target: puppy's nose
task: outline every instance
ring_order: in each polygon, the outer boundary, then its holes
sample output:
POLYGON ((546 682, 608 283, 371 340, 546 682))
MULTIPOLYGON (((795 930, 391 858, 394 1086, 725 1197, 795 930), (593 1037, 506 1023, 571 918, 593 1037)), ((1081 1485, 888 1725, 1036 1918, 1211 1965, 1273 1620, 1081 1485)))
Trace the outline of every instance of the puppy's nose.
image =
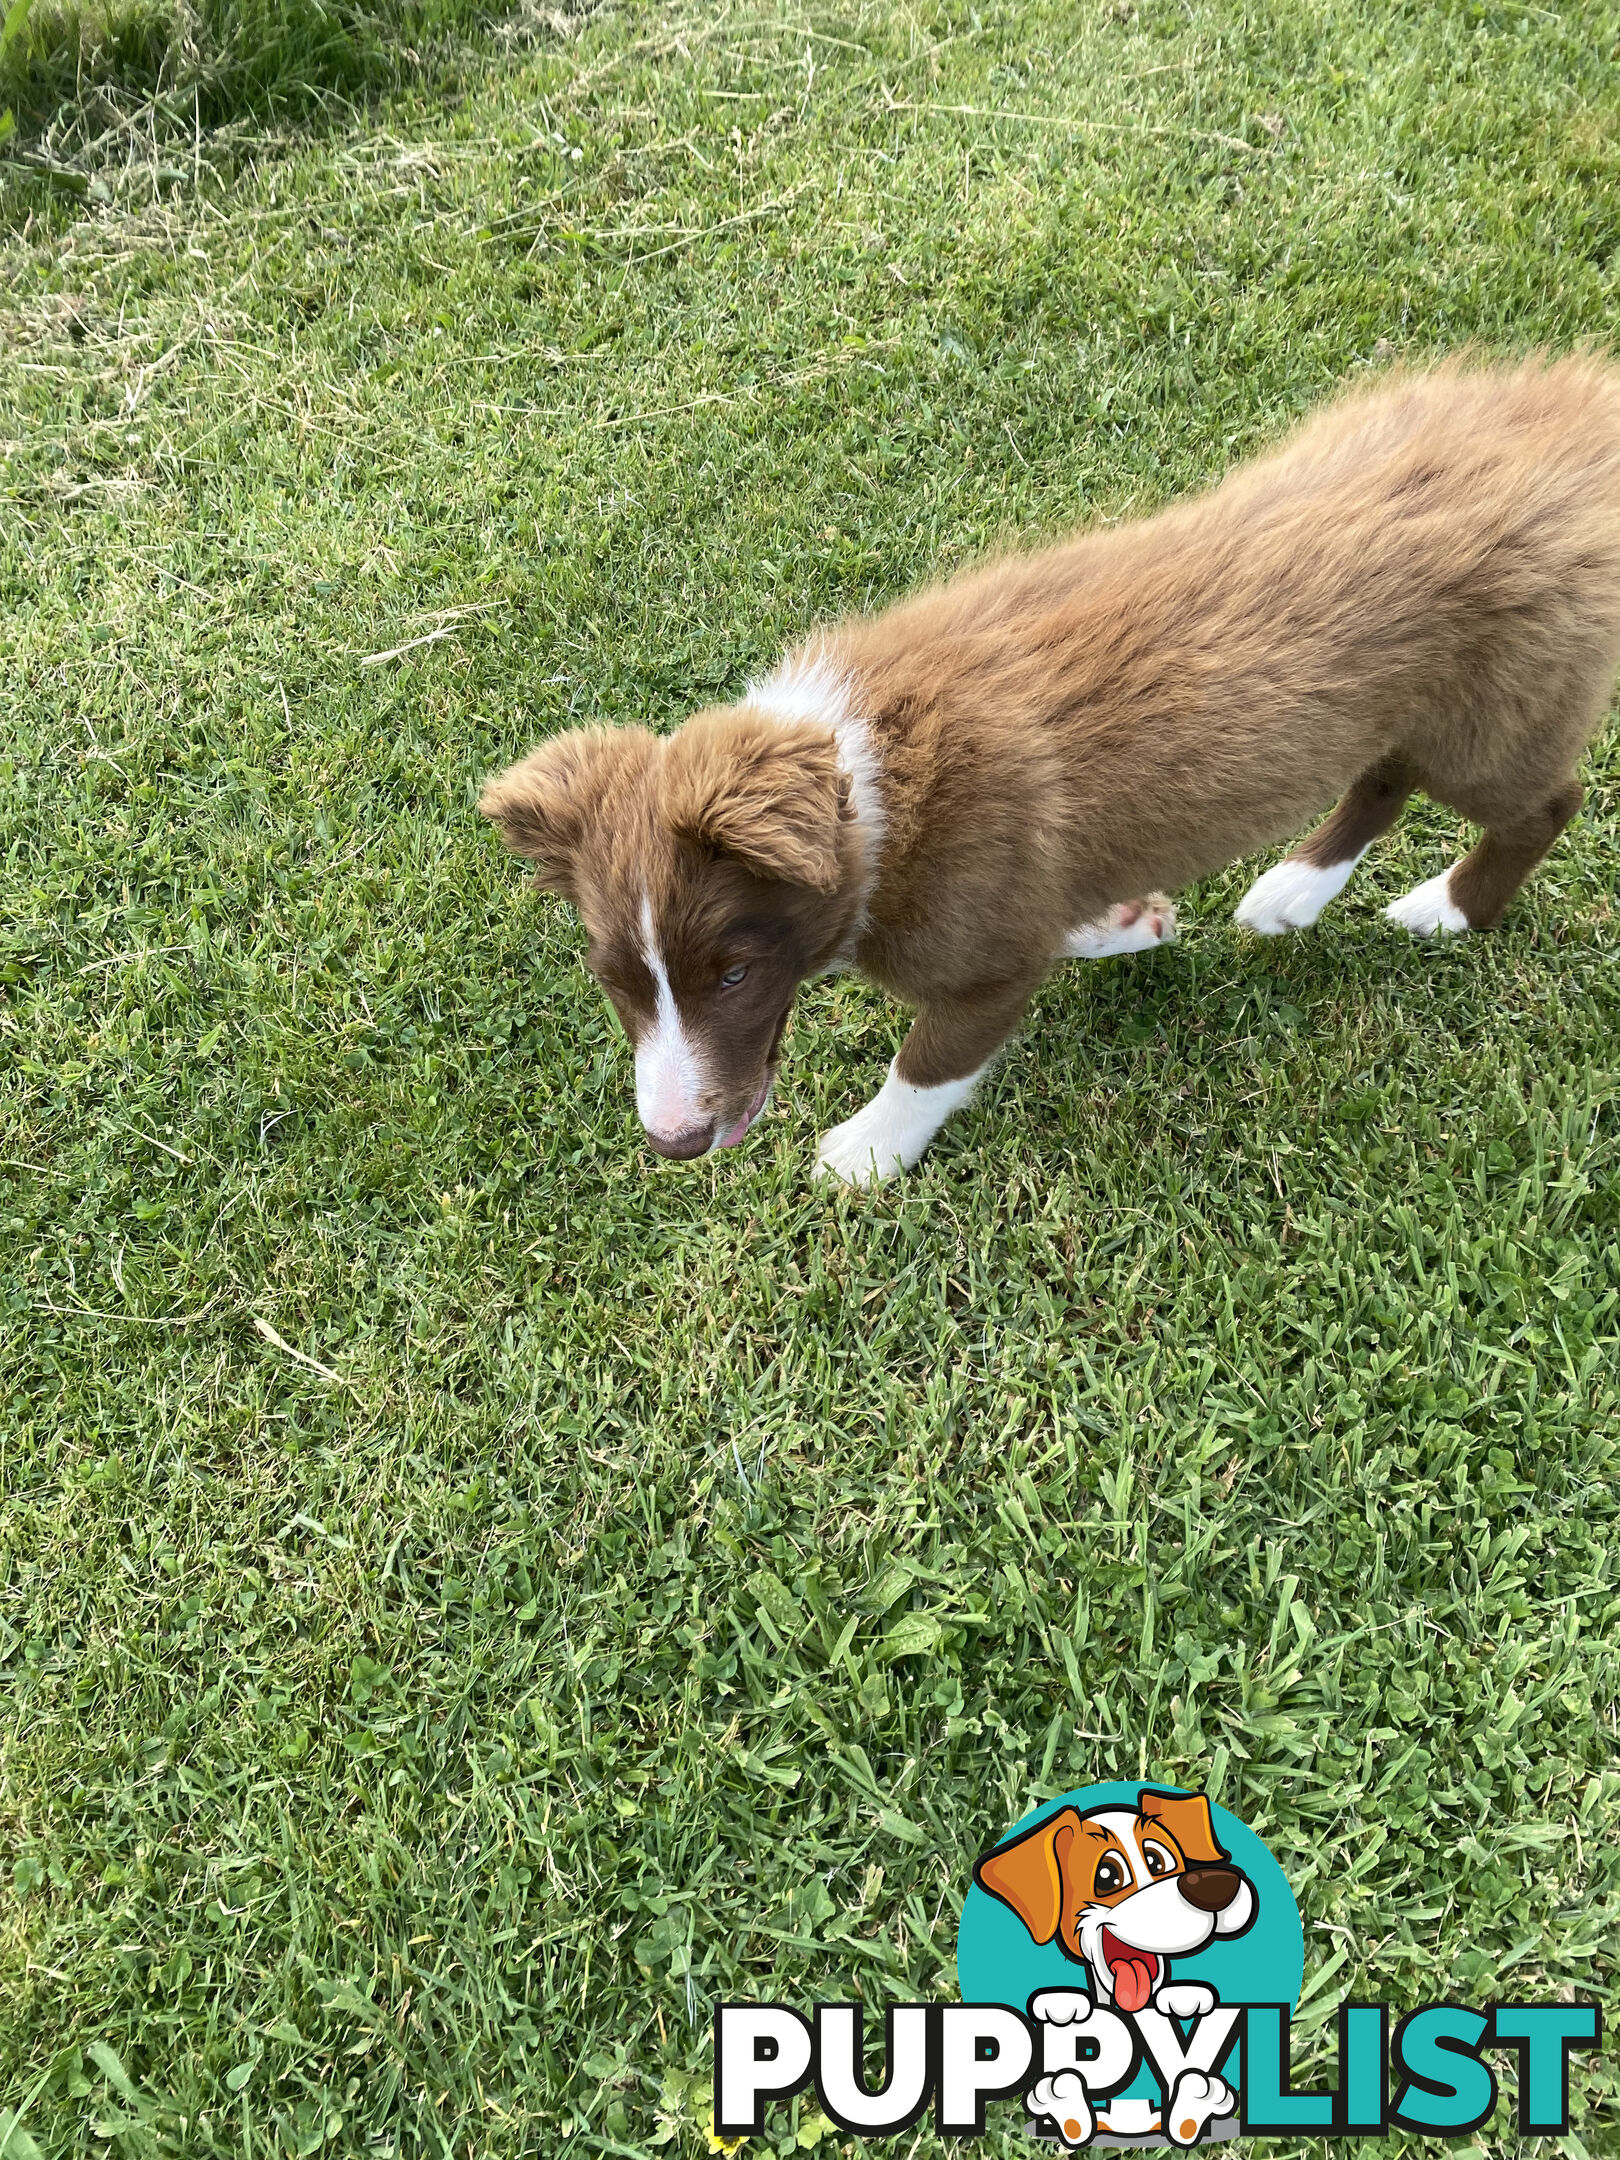
POLYGON ((672 1159, 687 1160, 703 1155, 713 1143, 715 1125, 710 1124, 689 1126, 670 1133, 662 1133, 646 1127, 648 1142, 659 1155, 672 1159))
POLYGON ((1182 1896, 1197 1909, 1209 1913, 1218 1913, 1230 1906, 1238 1894, 1241 1877, 1233 1870, 1212 1866, 1186 1870, 1181 1879, 1180 1887, 1182 1896))

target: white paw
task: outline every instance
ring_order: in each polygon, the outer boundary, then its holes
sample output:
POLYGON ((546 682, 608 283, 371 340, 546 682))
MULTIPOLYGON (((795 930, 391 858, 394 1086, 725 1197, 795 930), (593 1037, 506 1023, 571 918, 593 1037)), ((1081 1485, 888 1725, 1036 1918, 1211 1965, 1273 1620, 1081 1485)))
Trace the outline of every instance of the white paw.
POLYGON ((905 1167, 904 1160, 893 1147, 887 1145, 879 1122, 869 1115, 872 1105, 824 1134, 819 1144, 814 1171, 818 1178, 833 1177, 855 1188, 872 1186, 894 1177, 905 1167))
POLYGON ((1314 925, 1325 906, 1345 887, 1360 857, 1322 869, 1294 856, 1275 865, 1254 882, 1234 912, 1236 923, 1262 936, 1273 936, 1314 925))
POLYGON ((1141 900, 1117 904, 1099 921, 1078 927, 1065 937, 1061 951, 1067 957, 1098 958, 1147 950, 1176 940, 1178 932, 1174 902, 1157 895, 1141 900))
POLYGON ((1074 2149, 1087 2144, 1094 2133, 1095 2121, 1084 2078, 1072 2070, 1040 2078, 1026 2096, 1026 2110, 1037 2120, 1045 2119, 1051 2123, 1064 2143, 1074 2149))
POLYGON ((878 1184, 914 1165, 948 1116, 969 1100, 980 1073, 927 1089, 901 1080, 893 1064, 880 1092, 855 1116, 826 1132, 817 1151, 816 1176, 834 1176, 853 1186, 862 1187, 878 1184))
POLYGON ((1174 2143, 1183 2147, 1195 2144, 1211 2122, 1235 2113, 1236 2101, 1231 2089, 1220 2076, 1188 2068, 1177 2078, 1169 2103, 1164 2112, 1164 2128, 1174 2143))
POLYGON ((1388 905, 1384 911, 1388 919, 1417 936, 1429 936, 1439 933, 1455 935, 1465 933, 1470 927, 1468 919, 1449 897, 1450 870, 1416 887, 1388 905))
POLYGON ((1085 2022, 1097 2007, 1089 1993, 1076 1990, 1056 1989, 1037 1992, 1029 2001, 1029 2014, 1038 2021, 1062 2026, 1085 2022))
POLYGON ((1205 2015, 1215 2007, 1218 1999, 1214 1990, 1201 1983, 1182 1982, 1166 1984, 1154 1999, 1154 2006, 1166 2014, 1176 2018, 1190 2018, 1205 2015))

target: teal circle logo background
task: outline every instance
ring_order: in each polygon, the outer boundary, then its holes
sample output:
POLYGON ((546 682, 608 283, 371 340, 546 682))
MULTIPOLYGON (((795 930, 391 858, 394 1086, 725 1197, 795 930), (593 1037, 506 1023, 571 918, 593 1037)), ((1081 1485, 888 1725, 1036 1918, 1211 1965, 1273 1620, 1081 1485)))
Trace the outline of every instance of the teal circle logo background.
MULTIPOLYGON (((1303 1925, 1286 1877, 1258 1836, 1233 1814, 1213 1802, 1209 1805, 1217 1839, 1254 1888, 1257 1904, 1255 1921, 1243 1935, 1223 1941, 1217 1938, 1199 1954, 1171 1958, 1171 1982, 1199 1980, 1214 1989, 1222 2003, 1283 2002, 1296 2007, 1302 1987, 1304 1967, 1303 1925)), ((963 2002, 995 2002, 1023 2011, 1034 1991, 1047 1988, 1088 1989, 1087 1969, 1066 1956, 1055 1941, 1038 1946, 1016 1914, 973 1881, 968 1888, 959 1927, 957 1953, 959 1993, 963 2002)), ((1000 1844, 1069 1806, 1082 1813, 1102 1806, 1136 1808, 1145 1783, 1113 1781, 1086 1786, 1053 1798, 1022 1817, 995 1842, 1000 1844)), ((1130 2090, 1153 2090, 1151 2073, 1143 2071, 1130 2090)), ((1148 1785, 1152 1791, 1178 1791, 1173 1786, 1148 1785)))

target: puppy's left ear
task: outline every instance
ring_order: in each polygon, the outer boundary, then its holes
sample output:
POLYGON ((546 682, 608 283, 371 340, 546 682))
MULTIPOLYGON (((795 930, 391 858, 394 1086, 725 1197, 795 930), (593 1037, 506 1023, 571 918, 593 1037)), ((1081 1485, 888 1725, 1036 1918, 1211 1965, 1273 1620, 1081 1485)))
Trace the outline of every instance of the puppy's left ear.
POLYGON ((1049 1943, 1058 1932, 1063 1912, 1063 1870, 1080 1817, 1072 1806, 1064 1808, 1012 1842, 992 1850, 976 1863, 972 1873, 977 1884, 1017 1913, 1036 1944, 1049 1943))
POLYGON ((779 723, 737 707, 701 713, 686 722, 666 743, 662 799, 663 815, 676 834, 733 856, 756 875, 829 892, 837 888, 840 827, 852 813, 848 775, 841 771, 832 730, 812 723, 779 723))
POLYGON ((1204 1794, 1181 1795, 1143 1788, 1139 1796, 1139 1812, 1145 1819, 1157 1823, 1169 1833, 1189 1866, 1211 1865, 1230 1859, 1216 1838, 1208 1800, 1204 1794))

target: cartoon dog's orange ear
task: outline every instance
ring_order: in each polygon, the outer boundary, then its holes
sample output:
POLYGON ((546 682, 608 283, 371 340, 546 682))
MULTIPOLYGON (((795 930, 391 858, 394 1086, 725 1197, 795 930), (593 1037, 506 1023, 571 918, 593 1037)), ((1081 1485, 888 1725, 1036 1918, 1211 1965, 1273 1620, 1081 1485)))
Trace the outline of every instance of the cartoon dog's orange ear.
POLYGON ((1139 1795, 1139 1812, 1145 1818, 1158 1824, 1167 1831, 1190 1866, 1210 1865, 1230 1858, 1217 1841, 1207 1796, 1200 1794, 1180 1795, 1144 1788, 1139 1795))
POLYGON ((778 722, 746 710, 719 709, 695 714, 668 741, 664 768, 663 811, 673 831, 732 856, 757 875, 831 893, 838 885, 840 827, 851 814, 850 783, 840 767, 832 730, 812 723, 778 722))
POLYGON ((1066 1807, 1012 1841, 981 1857, 972 1871, 977 1884, 1016 1912, 1037 1944, 1048 1944, 1058 1932, 1063 1907, 1063 1870, 1080 1817, 1074 1808, 1066 1807))

